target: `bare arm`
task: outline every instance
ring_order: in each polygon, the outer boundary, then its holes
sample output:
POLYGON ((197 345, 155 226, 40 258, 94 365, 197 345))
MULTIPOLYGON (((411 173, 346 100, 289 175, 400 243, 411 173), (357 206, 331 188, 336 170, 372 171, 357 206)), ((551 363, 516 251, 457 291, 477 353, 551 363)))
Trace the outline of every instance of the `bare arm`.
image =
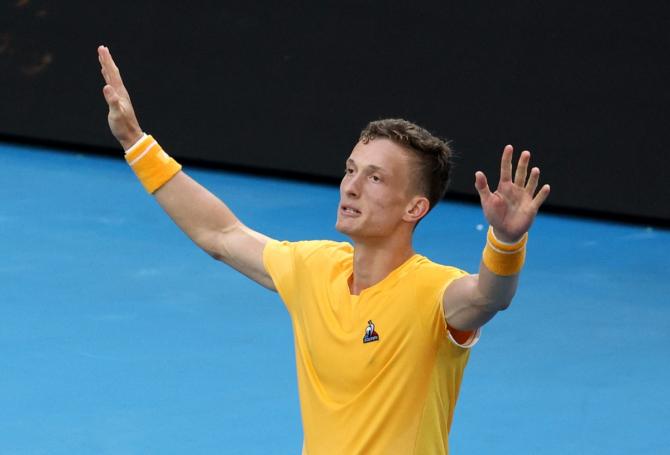
MULTIPOLYGON (((521 154, 514 179, 512 181, 512 147, 508 145, 504 149, 501 161, 501 175, 497 190, 493 194, 489 189, 486 177, 482 172, 477 172, 475 185, 479 193, 484 213, 497 239, 504 242, 513 243, 519 240, 530 228, 540 207, 549 195, 550 186, 545 184, 535 196, 540 174, 539 168, 533 168, 528 178, 528 166, 531 154, 526 150, 521 154)), ((519 275, 503 276, 493 273, 481 262, 478 275, 470 275, 454 281, 445 291, 443 298, 443 307, 446 319, 451 327, 461 330, 473 330, 482 326, 499 312, 509 307, 517 288, 519 275)))
MULTIPOLYGON (((268 289, 276 290, 271 278, 265 269, 262 258, 263 249, 269 238, 252 230, 244 225, 223 202, 183 172, 179 172, 153 194, 157 202, 180 228, 197 245, 213 257, 229 265, 268 289)), ((113 134, 126 151, 142 137, 142 132, 134 112, 129 95, 124 85, 119 71, 106 47, 100 46, 97 51, 101 69, 106 84, 102 91, 109 108, 108 123, 113 134)))

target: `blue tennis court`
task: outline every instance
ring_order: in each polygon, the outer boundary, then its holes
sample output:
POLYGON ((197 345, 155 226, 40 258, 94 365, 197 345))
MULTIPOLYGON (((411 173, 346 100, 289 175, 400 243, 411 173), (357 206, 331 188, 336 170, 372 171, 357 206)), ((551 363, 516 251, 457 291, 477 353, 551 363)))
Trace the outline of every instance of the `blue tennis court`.
MULTIPOLYGON (((0 143, 0 396, 0 454, 300 454, 302 439, 290 320, 278 297, 197 250, 144 191, 120 156, 116 159, 0 143)), ((540 214, 531 234, 520 290, 511 308, 486 326, 466 370, 450 440, 452 454, 670 454, 670 231, 655 228, 540 214)), ((321 238, 343 239, 334 229, 338 190, 331 186, 207 170, 185 168, 190 175, 223 199, 246 224, 272 237, 291 240, 321 238)), ((476 272, 485 239, 484 219, 479 206, 444 201, 417 229, 415 250, 437 261, 476 272)))

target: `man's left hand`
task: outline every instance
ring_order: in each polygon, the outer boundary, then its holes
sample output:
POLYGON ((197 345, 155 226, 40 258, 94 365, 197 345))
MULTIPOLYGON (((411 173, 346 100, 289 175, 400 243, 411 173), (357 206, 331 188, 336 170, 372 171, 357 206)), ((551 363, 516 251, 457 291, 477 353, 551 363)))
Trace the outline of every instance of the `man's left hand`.
POLYGON ((530 152, 523 151, 519 159, 514 178, 512 181, 512 162, 513 148, 510 144, 504 148, 502 156, 500 180, 494 193, 490 191, 486 177, 483 172, 477 171, 475 175, 475 186, 479 194, 485 217, 494 230, 494 234, 499 240, 512 243, 518 241, 530 228, 540 207, 544 203, 550 192, 550 186, 546 184, 535 194, 539 182, 540 170, 533 166, 528 177, 528 167, 530 159, 530 152))

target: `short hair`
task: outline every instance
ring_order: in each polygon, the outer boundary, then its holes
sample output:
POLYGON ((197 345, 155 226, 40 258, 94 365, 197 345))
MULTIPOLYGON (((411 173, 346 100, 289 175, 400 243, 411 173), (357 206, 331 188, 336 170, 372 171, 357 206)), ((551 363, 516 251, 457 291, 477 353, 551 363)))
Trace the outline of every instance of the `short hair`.
POLYGON ((398 144, 410 152, 416 159, 417 165, 413 173, 413 182, 417 191, 429 200, 429 212, 444 197, 450 180, 452 164, 452 157, 453 153, 448 141, 436 137, 425 129, 413 123, 403 119, 383 119, 370 122, 361 132, 359 140, 365 143, 377 138, 386 138, 398 144))

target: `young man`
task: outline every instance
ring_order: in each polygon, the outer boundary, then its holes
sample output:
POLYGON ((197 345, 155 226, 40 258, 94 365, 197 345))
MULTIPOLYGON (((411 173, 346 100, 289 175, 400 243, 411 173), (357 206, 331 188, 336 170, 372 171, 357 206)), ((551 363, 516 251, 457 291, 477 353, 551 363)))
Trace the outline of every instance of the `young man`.
POLYGON ((412 238, 415 226, 444 195, 449 175, 449 146, 408 121, 391 119, 369 123, 346 163, 346 172, 341 184, 336 229, 350 237, 354 245, 327 241, 278 242, 254 231, 241 223, 225 204, 186 175, 175 161, 165 154, 153 138, 142 133, 118 70, 106 46, 97 48, 106 84, 102 90, 109 107, 109 128, 126 151, 127 160, 144 185, 173 220, 200 248, 267 288, 279 293, 291 316, 294 332, 299 391, 304 432, 304 455, 400 454, 448 454, 448 433, 469 348, 477 341, 479 328, 511 303, 525 255, 526 236, 539 208, 550 192, 547 184, 536 193, 540 169, 532 168, 528 177, 529 152, 522 153, 512 179, 512 146, 506 146, 502 154, 500 183, 493 194, 483 173, 477 171, 475 183, 490 228, 478 276, 434 263, 413 251, 412 238))

